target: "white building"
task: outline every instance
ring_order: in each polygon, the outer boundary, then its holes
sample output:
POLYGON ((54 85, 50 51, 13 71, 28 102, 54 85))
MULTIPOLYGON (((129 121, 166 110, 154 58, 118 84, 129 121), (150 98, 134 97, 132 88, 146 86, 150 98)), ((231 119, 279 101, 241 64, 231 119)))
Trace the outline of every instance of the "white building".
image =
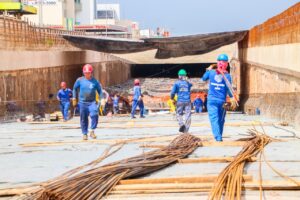
POLYGON ((76 24, 81 25, 93 25, 104 24, 115 25, 118 20, 119 22, 120 18, 120 5, 118 4, 107 4, 97 3, 97 1, 93 0, 76 0, 77 4, 81 4, 80 9, 78 5, 75 13, 76 19, 76 24))
POLYGON ((24 15, 25 18, 34 23, 40 25, 58 25, 62 26, 66 24, 68 19, 69 20, 74 21, 75 17, 75 5, 74 0, 23 0, 23 3, 26 4, 31 5, 37 8, 38 12, 37 15, 24 15))

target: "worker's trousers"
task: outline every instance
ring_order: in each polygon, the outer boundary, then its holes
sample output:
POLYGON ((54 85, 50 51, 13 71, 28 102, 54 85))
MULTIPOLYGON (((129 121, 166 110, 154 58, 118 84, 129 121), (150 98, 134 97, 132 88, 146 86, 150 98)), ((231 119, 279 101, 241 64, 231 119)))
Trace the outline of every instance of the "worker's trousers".
POLYGON ((91 119, 91 124, 90 129, 93 130, 97 128, 98 120, 98 104, 95 103, 97 102, 81 102, 79 103, 80 111, 80 122, 81 126, 82 134, 86 135, 88 132, 89 118, 88 120, 89 115, 91 119))
POLYGON ((195 112, 197 113, 201 113, 202 111, 202 106, 197 107, 199 106, 195 106, 195 112))
POLYGON ((139 106, 140 112, 140 116, 144 116, 144 104, 142 100, 138 101, 139 100, 133 100, 132 103, 132 109, 131 114, 132 118, 135 114, 135 113, 137 106, 139 106))
POLYGON ((184 125, 185 125, 185 132, 188 132, 191 124, 191 103, 189 102, 177 102, 176 116, 180 127, 184 125))
POLYGON ((216 141, 222 141, 223 130, 225 121, 226 110, 223 107, 224 102, 222 101, 214 100, 210 100, 212 101, 208 101, 207 105, 208 113, 210 121, 213 134, 216 141))
POLYGON ((68 101, 60 101, 60 107, 64 120, 68 120, 68 113, 70 106, 70 102, 68 101))
POLYGON ((118 114, 119 110, 119 106, 117 105, 115 105, 114 104, 113 109, 114 114, 118 114))

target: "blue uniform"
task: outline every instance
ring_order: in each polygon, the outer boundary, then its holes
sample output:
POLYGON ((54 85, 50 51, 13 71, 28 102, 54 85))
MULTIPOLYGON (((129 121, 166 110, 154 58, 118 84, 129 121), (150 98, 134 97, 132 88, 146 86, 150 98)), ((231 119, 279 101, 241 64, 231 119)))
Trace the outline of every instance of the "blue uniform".
POLYGON ((191 101, 190 97, 192 84, 185 80, 179 80, 175 82, 171 91, 171 99, 174 99, 175 95, 177 94, 176 116, 180 127, 185 126, 185 128, 184 132, 188 132, 191 122, 191 101), (184 115, 184 119, 183 117, 184 115))
POLYGON ((139 100, 140 97, 142 97, 141 91, 141 87, 139 86, 134 86, 133 91, 133 97, 132 106, 131 117, 135 117, 134 116, 137 106, 139 106, 140 112, 140 116, 143 117, 144 115, 144 108, 143 99, 139 100))
POLYGON ((192 85, 192 84, 187 81, 183 80, 179 80, 175 82, 171 91, 171 98, 172 100, 175 96, 176 93, 178 97, 177 99, 177 102, 191 102, 190 96, 190 92, 192 85))
POLYGON ((60 89, 57 94, 57 98, 60 102, 60 107, 64 120, 68 120, 68 113, 70 106, 70 98, 72 97, 72 93, 71 89, 67 88, 65 89, 60 89))
POLYGON ((195 108, 196 113, 202 112, 203 102, 201 98, 196 98, 193 103, 193 104, 195 108))
POLYGON ((119 109, 119 104, 118 106, 119 101, 119 97, 114 97, 113 100, 113 108, 114 114, 118 113, 119 109))
MULTIPOLYGON (((226 101, 226 97, 228 93, 231 98, 232 94, 230 93, 228 88, 222 75, 217 73, 216 70, 210 70, 205 73, 202 78, 204 82, 205 81, 209 80, 209 88, 208 95, 207 108, 211 125, 213 134, 216 141, 222 141, 222 137, 225 120, 226 111, 223 107, 223 105, 226 101)), ((226 73, 225 72, 225 76, 230 83, 231 83, 231 78, 230 74, 226 73)))
POLYGON ((89 127, 93 130, 96 129, 98 122, 98 113, 99 107, 97 103, 96 102, 96 92, 98 92, 99 96, 102 97, 102 88, 99 82, 94 78, 93 77, 90 81, 84 77, 79 77, 76 81, 73 88, 73 96, 75 99, 78 88, 79 90, 79 99, 80 117, 80 121, 81 125, 82 133, 86 135, 88 132, 88 116, 92 117, 91 118, 91 127, 89 127))

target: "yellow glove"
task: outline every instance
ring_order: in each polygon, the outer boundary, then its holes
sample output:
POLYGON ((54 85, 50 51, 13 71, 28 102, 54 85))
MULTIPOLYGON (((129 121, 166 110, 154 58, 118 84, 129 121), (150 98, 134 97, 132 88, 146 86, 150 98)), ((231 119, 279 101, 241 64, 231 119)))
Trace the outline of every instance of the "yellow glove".
POLYGON ((230 98, 230 106, 231 110, 236 110, 237 106, 237 103, 235 99, 234 98, 230 98))
POLYGON ((72 102, 73 107, 76 107, 77 103, 77 101, 75 97, 74 99, 73 97, 72 102))

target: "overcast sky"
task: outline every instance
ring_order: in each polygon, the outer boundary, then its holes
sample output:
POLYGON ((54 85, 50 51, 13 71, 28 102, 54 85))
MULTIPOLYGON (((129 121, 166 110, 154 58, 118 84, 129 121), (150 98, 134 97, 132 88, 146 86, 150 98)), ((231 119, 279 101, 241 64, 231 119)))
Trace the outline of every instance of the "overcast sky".
POLYGON ((248 29, 256 25, 261 23, 275 15, 280 13, 298 2, 297 0, 99 0, 104 3, 119 3, 121 8, 121 18, 133 20, 138 22, 141 29, 150 28, 156 31, 156 27, 164 27, 170 30, 172 35, 187 35, 201 33, 218 32, 248 29))

